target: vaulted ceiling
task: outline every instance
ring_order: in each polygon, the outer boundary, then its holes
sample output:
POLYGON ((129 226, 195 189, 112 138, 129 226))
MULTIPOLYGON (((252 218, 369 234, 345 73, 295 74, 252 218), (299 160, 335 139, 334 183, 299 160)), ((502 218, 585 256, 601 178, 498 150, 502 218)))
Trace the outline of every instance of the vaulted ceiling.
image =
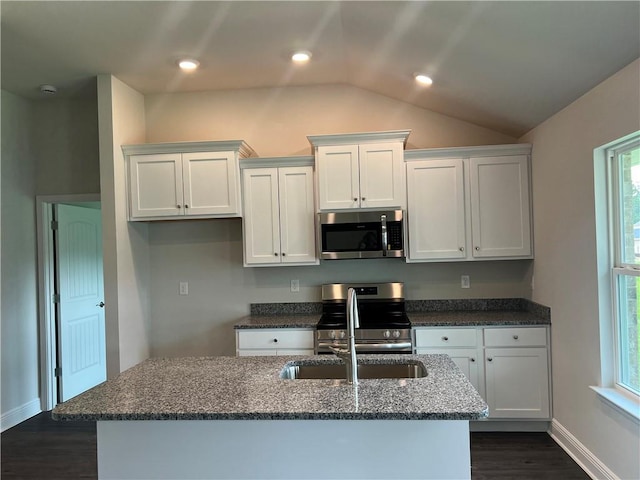
POLYGON ((591 1, 545 2, 307 1, 106 1, 1 1, 1 88, 27 98, 38 98, 40 84, 55 84, 61 95, 72 94, 98 74, 111 73, 141 93, 217 90, 328 84, 348 84, 515 136, 528 131, 640 56, 640 2, 591 1), (174 64, 180 56, 195 56, 202 65, 196 73, 181 74, 174 64), (289 57, 295 49, 308 49, 313 55, 308 65, 294 66, 289 57), (416 86, 412 74, 422 71, 433 76, 434 84, 428 88, 416 86))

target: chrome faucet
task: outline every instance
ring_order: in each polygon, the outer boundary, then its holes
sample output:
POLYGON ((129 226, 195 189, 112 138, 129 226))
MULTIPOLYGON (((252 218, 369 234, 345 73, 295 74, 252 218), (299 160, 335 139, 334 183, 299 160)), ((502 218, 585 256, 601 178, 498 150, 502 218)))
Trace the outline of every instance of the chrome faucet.
POLYGON ((329 347, 331 351, 344 361, 346 366, 347 382, 355 385, 358 383, 357 372, 357 364, 355 342, 355 328, 359 328, 359 321, 356 290, 350 287, 347 292, 347 312, 348 348, 346 349, 330 346, 329 347))

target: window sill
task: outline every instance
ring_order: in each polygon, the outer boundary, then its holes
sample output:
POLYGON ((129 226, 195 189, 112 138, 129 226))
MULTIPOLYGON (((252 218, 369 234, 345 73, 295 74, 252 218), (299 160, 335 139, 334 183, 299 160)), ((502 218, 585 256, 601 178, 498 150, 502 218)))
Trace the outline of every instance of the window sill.
POLYGON ((610 405, 621 412, 627 415, 637 423, 640 423, 640 399, 631 394, 627 394, 615 388, 611 388, 591 386, 590 388, 595 391, 598 395, 610 405))

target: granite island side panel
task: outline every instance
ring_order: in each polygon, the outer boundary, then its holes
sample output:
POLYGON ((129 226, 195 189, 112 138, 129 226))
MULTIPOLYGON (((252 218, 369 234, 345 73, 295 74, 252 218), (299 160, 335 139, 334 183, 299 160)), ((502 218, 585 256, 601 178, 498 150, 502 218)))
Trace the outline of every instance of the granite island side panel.
POLYGON ((471 420, 487 417, 487 405, 463 374, 447 355, 358 355, 359 362, 366 363, 420 361, 425 364, 428 374, 425 378, 361 380, 357 388, 337 380, 288 380, 280 378, 280 371, 288 362, 341 363, 338 358, 323 356, 249 357, 198 357, 149 359, 106 382, 56 407, 51 414, 55 420, 290 420, 298 419, 326 420, 471 420))

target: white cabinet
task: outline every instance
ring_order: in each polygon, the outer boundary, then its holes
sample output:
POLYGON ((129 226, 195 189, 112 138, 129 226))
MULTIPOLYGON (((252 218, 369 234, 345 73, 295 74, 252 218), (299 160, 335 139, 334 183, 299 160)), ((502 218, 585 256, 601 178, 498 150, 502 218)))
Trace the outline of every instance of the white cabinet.
POLYGON ((447 149, 414 150, 405 152, 407 163, 407 187, 408 261, 446 261, 523 258, 532 258, 529 159, 530 145, 506 145, 500 146, 447 149))
POLYGON ((236 356, 298 355, 314 355, 314 329, 298 328, 288 328, 266 329, 259 328, 257 329, 236 329, 236 356))
POLYGON ((470 183, 473 253, 474 257, 525 257, 531 255, 531 229, 528 155, 512 155, 507 156, 470 158, 470 183))
POLYGON ((307 136, 315 149, 317 176, 317 185, 320 211, 367 208, 405 208, 406 200, 404 161, 403 150, 409 130, 357 134, 307 136))
POLYGON ((408 257, 412 260, 437 260, 466 259, 468 252, 466 235, 467 229, 463 159, 458 158, 411 162, 407 164, 407 193, 408 197, 407 220, 409 231, 408 243, 409 247, 408 257))
POLYGON ((489 406, 489 420, 496 419, 523 420, 549 420, 551 413, 548 332, 548 327, 414 327, 416 354, 448 354, 483 397, 489 406))
POLYGON ((486 400, 490 408, 489 418, 549 419, 550 415, 549 380, 547 337, 547 329, 539 327, 521 328, 500 328, 484 330, 485 352, 484 350, 486 400))
POLYGON ((454 362, 480 394, 483 395, 484 389, 482 378, 482 349, 477 347, 481 344, 481 331, 475 328, 459 328, 455 327, 443 328, 415 328, 415 340, 416 354, 448 354, 454 362))
POLYGON ((127 162, 129 205, 129 220, 157 220, 193 218, 236 217, 241 216, 240 185, 238 159, 255 154, 244 142, 233 141, 231 142, 192 142, 161 144, 127 145, 122 147, 127 162))
MULTIPOLYGON (((244 211, 243 222, 244 250, 244 266, 306 265, 319 263, 316 245, 313 169, 312 165, 269 167, 256 167, 255 165, 277 164, 278 159, 259 159, 258 163, 251 159, 251 166, 242 166, 244 211)), ((312 157, 298 157, 310 163, 312 157)), ((290 163, 295 159, 286 159, 290 163)))

